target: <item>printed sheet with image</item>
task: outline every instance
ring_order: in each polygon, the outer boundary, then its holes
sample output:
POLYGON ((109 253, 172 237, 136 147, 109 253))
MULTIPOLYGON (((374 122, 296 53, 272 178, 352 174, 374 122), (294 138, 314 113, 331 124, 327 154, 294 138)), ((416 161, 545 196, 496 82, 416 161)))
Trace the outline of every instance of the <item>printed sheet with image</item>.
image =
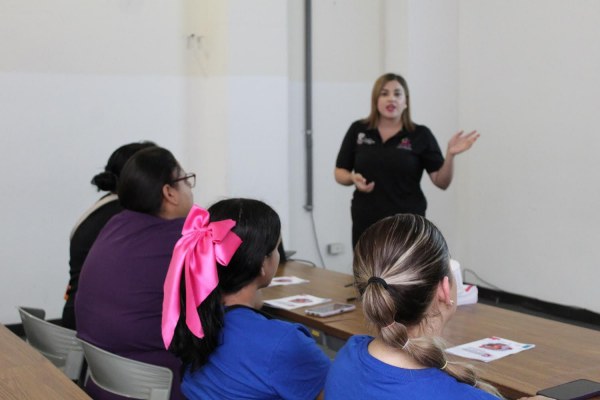
POLYGON ((290 310, 302 307, 312 306, 330 301, 332 299, 318 297, 306 294, 301 294, 277 299, 267 300, 264 301, 264 304, 272 307, 290 310))
POLYGON ((282 276, 278 277, 274 277, 269 285, 269 287, 277 286, 290 285, 305 283, 307 283, 310 281, 294 276, 282 276))
POLYGON ((446 352, 462 357, 488 362, 502 358, 509 355, 518 353, 522 351, 534 348, 535 344, 525 344, 493 336, 488 338, 483 339, 446 349, 446 352))

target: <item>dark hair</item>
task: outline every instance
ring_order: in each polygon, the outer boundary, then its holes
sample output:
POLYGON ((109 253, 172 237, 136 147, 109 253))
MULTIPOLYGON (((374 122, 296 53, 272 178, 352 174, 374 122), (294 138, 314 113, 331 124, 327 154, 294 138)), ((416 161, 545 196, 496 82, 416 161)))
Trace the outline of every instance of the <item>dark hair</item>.
POLYGON ((229 294, 234 293, 246 286, 259 276, 265 257, 271 257, 277 250, 277 244, 280 237, 281 226, 279 216, 269 205, 257 200, 238 198, 219 201, 208 209, 211 221, 231 219, 237 222, 233 230, 243 241, 226 267, 217 264, 219 281, 218 286, 199 306, 198 310, 205 336, 201 339, 194 336, 189 330, 185 322, 185 279, 183 273, 180 285, 180 316, 170 348, 172 352, 182 359, 184 367, 190 366, 193 371, 206 363, 210 355, 219 344, 219 335, 224 323, 224 311, 222 301, 223 294, 229 294))
POLYGON ((161 209, 163 196, 162 189, 165 184, 173 184, 173 179, 182 171, 177 161, 170 151, 160 147, 154 146, 138 151, 124 165, 118 184, 118 194, 121 205, 126 209, 153 215, 158 215, 161 209))
POLYGON ((144 141, 142 142, 136 142, 127 144, 120 147, 113 152, 109 158, 103 172, 96 175, 92 178, 91 183, 97 187, 98 191, 116 192, 119 178, 123 167, 127 160, 138 151, 149 147, 156 146, 156 144, 150 141, 144 141))
POLYGON ((410 96, 408 86, 406 81, 402 76, 392 73, 386 73, 378 78, 374 84, 371 96, 371 110, 369 116, 362 121, 367 124, 369 128, 376 128, 380 118, 380 114, 377 106, 379 98, 384 87, 389 81, 398 81, 403 88, 406 99, 406 108, 401 116, 402 128, 410 132, 415 131, 415 126, 411 118, 410 96))
POLYGON ((434 300, 438 285, 446 276, 452 279, 450 268, 450 257, 445 239, 435 225, 421 216, 410 214, 398 214, 379 221, 367 229, 360 238, 355 248, 353 267, 355 284, 362 297, 363 311, 368 322, 380 333, 380 337, 386 345, 402 349, 409 355, 424 366, 442 369, 458 380, 480 388, 498 396, 497 390, 490 385, 478 379, 472 367, 458 362, 447 363, 442 339, 425 336, 417 338, 408 338, 408 327, 416 326, 436 316, 428 315, 429 307, 434 300))

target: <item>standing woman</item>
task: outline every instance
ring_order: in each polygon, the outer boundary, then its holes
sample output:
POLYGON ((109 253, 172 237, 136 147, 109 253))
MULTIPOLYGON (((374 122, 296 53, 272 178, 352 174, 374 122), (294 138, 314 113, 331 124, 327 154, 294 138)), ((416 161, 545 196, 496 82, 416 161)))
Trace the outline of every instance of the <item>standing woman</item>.
POLYGON ((175 248, 165 283, 165 296, 163 312, 163 337, 165 346, 182 359, 185 371, 181 390, 190 400, 255 399, 315 399, 323 389, 330 362, 326 355, 319 349, 308 330, 302 325, 274 319, 261 311, 260 289, 269 285, 279 265, 280 221, 275 211, 263 202, 249 199, 227 199, 214 204, 206 211, 194 206, 186 221, 181 239, 175 248))
POLYGON ((70 235, 70 255, 69 266, 70 280, 64 297, 66 301, 62 316, 62 325, 67 328, 76 330, 76 324, 74 307, 80 272, 89 251, 104 225, 116 214, 122 211, 116 192, 121 170, 128 159, 139 150, 156 145, 152 142, 146 141, 138 143, 130 143, 120 147, 112 153, 103 172, 94 176, 91 183, 97 187, 98 191, 104 191, 109 192, 102 197, 89 209, 81 216, 73 228, 70 235))
POLYGON ((337 355, 327 380, 325 394, 327 400, 380 399, 445 400, 496 399, 499 393, 491 386, 479 380, 470 366, 447 360, 440 338, 445 326, 456 310, 456 288, 450 268, 450 258, 445 240, 437 228, 423 217, 411 214, 399 214, 379 221, 365 231, 355 248, 353 267, 355 284, 361 296, 365 318, 376 333, 375 337, 363 335, 351 337, 337 355))
MULTIPOLYGON (((170 368, 174 374, 171 399, 183 399, 179 386, 181 362, 164 348, 161 336, 163 286, 175 243, 179 240, 185 219, 193 203, 192 189, 195 184, 195 175, 186 173, 168 150, 158 147, 152 147, 137 152, 124 166, 118 188, 119 199, 124 210, 111 219, 100 233, 86 258, 80 278, 78 294, 75 303, 78 337, 110 352, 135 360, 170 368)), ((89 379, 85 390, 96 400, 122 398, 100 389, 89 379)))
POLYGON ((399 213, 412 213, 425 216, 427 202, 420 186, 423 171, 427 171, 434 185, 444 190, 450 185, 453 174, 454 157, 470 148, 480 135, 475 131, 465 134, 461 131, 452 136, 448 144, 445 160, 434 136, 427 127, 413 123, 410 114, 410 98, 407 84, 403 77, 389 72, 378 78, 372 90, 371 111, 369 117, 352 123, 343 141, 337 158, 334 176, 338 183, 346 186, 355 185, 351 209, 353 225, 352 232, 353 248, 361 235, 370 225, 381 219, 399 213))

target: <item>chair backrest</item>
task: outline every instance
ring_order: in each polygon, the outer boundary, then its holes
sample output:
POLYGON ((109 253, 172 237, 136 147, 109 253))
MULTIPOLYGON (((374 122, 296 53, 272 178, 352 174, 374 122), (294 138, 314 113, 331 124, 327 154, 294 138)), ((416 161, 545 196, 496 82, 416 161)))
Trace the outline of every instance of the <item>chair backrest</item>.
POLYGON ((45 310, 23 307, 18 307, 18 309, 26 336, 27 342, 41 353, 60 369, 72 380, 79 380, 83 363, 83 351, 81 345, 76 337, 76 332, 72 330, 56 325, 44 320, 45 310))
POLYGON ((88 374, 95 384, 105 390, 115 394, 139 399, 158 400, 169 400, 173 375, 170 369, 125 358, 99 348, 80 339, 88 366, 88 374))

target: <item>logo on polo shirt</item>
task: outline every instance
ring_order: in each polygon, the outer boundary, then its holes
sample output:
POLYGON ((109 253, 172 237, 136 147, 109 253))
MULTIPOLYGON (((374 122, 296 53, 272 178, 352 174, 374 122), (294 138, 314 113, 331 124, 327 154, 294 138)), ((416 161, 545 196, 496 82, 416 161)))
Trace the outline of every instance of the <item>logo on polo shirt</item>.
POLYGON ((399 144, 398 144, 397 148, 407 150, 412 151, 412 145, 409 138, 403 138, 399 144))
POLYGON ((364 144, 371 145, 375 144, 375 142, 373 139, 366 137, 366 134, 362 132, 358 134, 357 140, 357 144, 360 145, 364 144))

